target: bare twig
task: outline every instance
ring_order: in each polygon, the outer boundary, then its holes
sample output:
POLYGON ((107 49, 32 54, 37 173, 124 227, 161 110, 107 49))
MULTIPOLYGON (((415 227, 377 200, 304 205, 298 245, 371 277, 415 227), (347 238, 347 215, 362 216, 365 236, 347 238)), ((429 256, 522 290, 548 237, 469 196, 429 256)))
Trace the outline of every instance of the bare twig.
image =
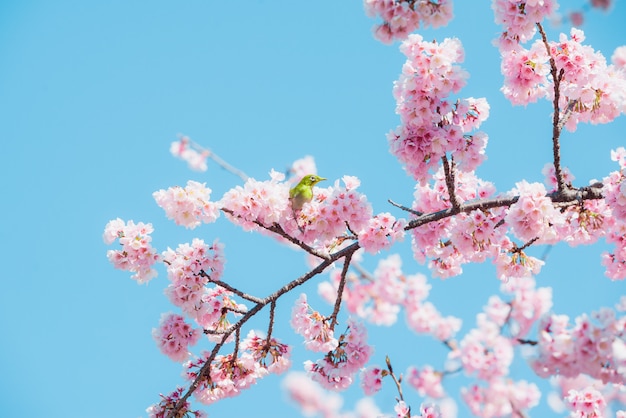
POLYGON ((213 283, 219 286, 224 288, 242 298, 254 303, 258 303, 262 300, 252 295, 249 295, 237 289, 222 281, 218 280, 212 279, 210 275, 203 270, 198 274, 201 276, 207 277, 211 283, 213 283))
MULTIPOLYGON (((565 187, 560 160, 560 141, 559 141, 562 125, 559 120, 560 118, 560 109, 559 105, 560 97, 560 83, 564 73, 563 68, 558 74, 555 60, 551 53, 550 46, 548 42, 546 34, 541 24, 538 21, 537 26, 540 33, 549 58, 550 66, 550 72, 552 76, 554 88, 553 111, 553 162, 555 170, 555 175, 557 182, 557 187, 558 191, 563 191, 565 187)), ((569 113, 567 117, 569 118, 569 113)))
POLYGON ((270 304, 270 309, 269 322, 267 336, 266 341, 266 345, 269 347, 271 339, 272 331, 273 333, 274 318, 276 305, 276 301, 274 299, 270 304))
POLYGON ((181 141, 184 141, 191 146, 197 151, 202 154, 205 155, 212 160, 222 168, 231 173, 241 178, 245 182, 250 178, 243 171, 231 165, 221 158, 211 150, 202 146, 185 136, 180 136, 181 141))
POLYGON ((458 198, 455 191, 455 165, 453 160, 450 162, 445 154, 442 157, 442 164, 444 169, 445 177, 446 184, 451 205, 452 205, 452 209, 458 212, 460 205, 458 198))
POLYGON ((339 312, 342 300, 344 290, 346 282, 347 274, 353 253, 349 253, 344 259, 344 264, 342 270, 337 292, 337 296, 332 314, 329 318, 329 326, 331 330, 334 330, 334 326, 338 323, 337 320, 337 316, 339 312))
POLYGON ((423 215, 423 213, 397 203, 389 199, 388 200, 388 201, 390 204, 403 210, 413 214, 414 215, 419 217, 419 216, 423 215))

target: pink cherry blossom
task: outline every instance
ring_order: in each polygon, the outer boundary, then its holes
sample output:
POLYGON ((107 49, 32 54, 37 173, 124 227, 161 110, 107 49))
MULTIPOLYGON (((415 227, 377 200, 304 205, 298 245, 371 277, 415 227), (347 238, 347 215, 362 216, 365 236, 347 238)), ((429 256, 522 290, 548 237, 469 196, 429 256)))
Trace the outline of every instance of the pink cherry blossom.
POLYGON ((388 44, 392 43, 394 39, 404 39, 413 31, 420 28, 420 24, 426 27, 431 26, 435 28, 446 25, 452 18, 452 1, 448 0, 441 0, 437 1, 427 0, 420 0, 412 2, 405 0, 364 0, 364 4, 367 15, 371 17, 379 16, 383 20, 382 24, 375 26, 374 31, 374 36, 382 42, 388 44))
POLYGON ((163 353, 175 361, 181 362, 186 360, 190 354, 188 350, 188 345, 195 345, 202 334, 199 329, 195 329, 185 322, 183 316, 169 313, 171 314, 163 314, 160 321, 159 328, 153 329, 152 335, 162 353, 163 353))
POLYGON ((550 199, 546 196, 547 192, 544 186, 539 183, 535 183, 531 184, 525 181, 517 182, 513 193, 519 195, 518 201, 509 207, 505 220, 512 230, 515 235, 526 242, 531 240, 537 238, 539 243, 554 243, 558 238, 556 227, 564 223, 564 218, 558 209, 554 207, 550 199))
POLYGON ((382 380, 385 375, 384 373, 385 371, 378 366, 369 366, 360 372, 361 386, 363 390, 366 395, 370 396, 374 394, 379 391, 382 387, 382 380))
POLYGON ((131 220, 126 223, 118 218, 107 223, 104 230, 103 239, 105 243, 111 244, 117 239, 122 247, 122 250, 111 250, 107 251, 107 256, 110 262, 117 268, 135 273, 131 278, 135 280, 140 284, 145 283, 157 276, 157 271, 153 269, 153 265, 160 259, 156 251, 151 245, 151 234, 153 230, 152 224, 145 224, 140 221, 137 225, 131 220))
POLYGON ((248 179, 243 187, 238 186, 226 192, 218 204, 227 214, 228 219, 241 226, 246 230, 259 230, 257 222, 267 226, 280 222, 291 211, 289 203, 289 185, 282 182, 284 178, 283 174, 272 171, 270 181, 259 181, 252 178, 248 179))
POLYGON ((172 155, 188 163, 189 168, 195 171, 203 172, 207 170, 207 158, 209 155, 209 151, 207 150, 198 151, 192 148, 188 137, 182 136, 179 141, 173 142, 170 147, 170 151, 172 155))
POLYGON ((190 180, 185 188, 178 186, 169 188, 165 190, 162 189, 153 193, 153 197, 159 206, 164 209, 168 218, 174 220, 177 225, 182 225, 189 229, 193 229, 203 223, 213 223, 219 216, 219 211, 218 207, 215 203, 210 201, 211 189, 206 187, 204 183, 195 182, 190 180))
POLYGON ((477 99, 471 98, 453 101, 446 99, 449 94, 458 92, 465 84, 468 74, 457 64, 463 61, 464 52, 459 39, 444 39, 442 43, 424 41, 420 35, 412 34, 403 42, 400 49, 407 57, 400 77, 394 84, 394 96, 397 102, 396 112, 400 115, 402 125, 387 135, 391 152, 404 164, 407 171, 418 181, 423 184, 445 154, 449 152, 453 154, 460 170, 473 170, 483 161, 487 137, 484 133, 469 134, 472 130, 477 129, 489 114, 489 107, 485 99, 477 99))
POLYGON ((288 345, 281 343, 273 337, 268 340, 259 336, 255 331, 251 330, 245 339, 240 343, 240 349, 249 351, 255 361, 259 363, 260 367, 264 367, 271 373, 280 374, 288 370, 291 365, 290 356, 291 349, 288 345), (268 354, 270 358, 268 359, 268 354))
MULTIPOLYGON (((512 277, 501 284, 501 289, 503 293, 511 294, 513 298, 506 306, 505 310, 501 310, 501 315, 506 310, 506 316, 511 334, 516 338, 524 338, 529 332, 533 326, 541 317, 549 312, 552 306, 552 288, 548 287, 536 288, 536 283, 534 278, 528 277, 512 277)), ((497 321, 492 321, 501 326, 505 323, 497 321)))
POLYGON ((410 407, 403 400, 399 400, 394 407, 394 411, 396 412, 396 417, 399 418, 411 418, 410 411, 410 407))
POLYGON ((565 377, 574 377, 583 373, 600 380, 605 383, 611 382, 616 383, 623 382, 626 378, 626 369, 623 365, 619 347, 615 342, 626 327, 626 317, 616 317, 615 312, 609 308, 594 314, 592 319, 585 315, 577 317, 574 326, 570 325, 568 317, 563 315, 552 315, 543 318, 538 326, 540 330, 536 352, 531 361, 531 366, 539 376, 544 377, 558 373, 565 377))
POLYGON ((357 233, 360 245, 366 252, 374 254, 383 249, 387 249, 396 241, 401 241, 404 237, 404 228, 406 221, 402 219, 396 221, 395 217, 388 213, 382 213, 375 216, 369 220, 366 226, 357 233))
POLYGON ((336 348, 330 351, 322 358, 315 362, 305 361, 305 369, 313 380, 317 382, 327 389, 339 391, 347 389, 353 382, 353 377, 365 364, 368 361, 372 351, 372 347, 366 342, 367 334, 366 329, 361 323, 349 318, 346 332, 339 337, 336 348))
POLYGON ((622 70, 626 69, 626 45, 616 48, 611 58, 611 62, 617 67, 622 69, 622 70))
POLYGON ((339 418, 340 414, 339 411, 342 405, 342 399, 338 394, 326 391, 317 383, 312 380, 306 373, 300 372, 290 372, 281 384, 286 391, 289 397, 298 404, 305 416, 311 416, 318 414, 326 418, 339 418))
MULTIPOLYGON (((230 325, 226 314, 231 311, 239 314, 248 310, 245 305, 237 303, 233 298, 231 292, 219 286, 209 287, 207 286, 210 281, 220 279, 224 268, 224 259, 223 246, 216 240, 211 246, 199 239, 194 239, 191 244, 182 244, 175 250, 168 249, 162 256, 167 268, 168 278, 171 282, 164 292, 173 304, 181 308, 184 314, 191 318, 206 330, 217 331, 226 329, 230 325)), ((220 341, 220 337, 213 335, 209 335, 209 339, 220 341)))
POLYGON ((426 366, 421 369, 418 369, 414 367, 410 367, 407 371, 406 376, 406 381, 414 388, 415 388, 422 397, 426 396, 435 399, 441 398, 445 396, 445 392, 442 383, 443 373, 436 371, 430 366, 426 366))
POLYGON ((292 309, 291 325, 296 332, 305 338, 305 346, 308 350, 315 351, 321 351, 325 352, 336 349, 338 342, 333 335, 333 331, 329 326, 328 322, 322 316, 319 312, 312 310, 308 304, 306 294, 302 293, 292 309))
MULTIPOLYGON (((379 325, 391 325, 396 322, 398 313, 404 298, 406 286, 401 267, 401 258, 397 255, 392 255, 384 259, 380 260, 372 276, 359 276, 349 272, 343 294, 343 301, 348 311, 372 323, 379 325)), ((337 290, 341 276, 341 268, 330 271, 330 282, 324 282, 319 285, 318 291, 327 302, 333 304, 337 296, 337 290)))
POLYGON ((510 48, 519 43, 524 43, 531 39, 536 32, 536 23, 542 22, 544 18, 551 16, 559 6, 555 0, 532 0, 528 1, 506 0, 492 0, 492 9, 494 10, 495 22, 503 26, 503 33, 499 40, 499 45, 501 49, 510 48))
POLYGON ((587 388, 582 391, 570 390, 566 398, 567 405, 572 410, 571 417, 590 418, 600 418, 604 416, 603 414, 606 403, 600 392, 592 388, 587 388))
POLYGON ((420 415, 416 416, 418 418, 443 418, 443 416, 438 406, 434 404, 422 404, 420 407, 420 415))
POLYGON ((507 379, 499 378, 490 381, 488 385, 482 386, 475 384, 467 388, 463 388, 461 394, 463 399, 475 416, 485 418, 512 416, 519 415, 524 416, 524 411, 538 405, 541 393, 535 384, 524 381, 513 382, 507 379))
MULTIPOLYGON (((211 363, 210 370, 207 376, 202 379, 199 386, 194 392, 194 397, 200 402, 208 405, 227 397, 233 397, 239 395, 241 391, 247 389, 257 382, 258 379, 267 375, 268 371, 257 362, 250 353, 246 352, 235 358, 233 354, 225 355, 218 355, 211 363)), ((205 351, 199 359, 187 362, 184 366, 187 370, 183 375, 189 380, 195 380, 198 376, 198 370, 205 364, 211 354, 205 351)))
POLYGON ((460 342, 458 350, 452 351, 449 355, 450 359, 459 358, 466 373, 471 374, 475 374, 479 378, 487 381, 507 375, 514 355, 511 341, 500 334, 500 327, 487 319, 486 315, 481 313, 477 315, 477 327, 469 331, 460 342))

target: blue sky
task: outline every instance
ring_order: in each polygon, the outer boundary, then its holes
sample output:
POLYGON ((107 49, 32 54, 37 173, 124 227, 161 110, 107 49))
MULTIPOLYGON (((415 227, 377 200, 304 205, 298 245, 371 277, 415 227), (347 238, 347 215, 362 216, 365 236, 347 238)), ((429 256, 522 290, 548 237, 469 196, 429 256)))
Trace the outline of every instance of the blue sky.
MULTIPOLYGON (((365 16, 361 1, 294 2, 262 0, 245 2, 112 0, 105 2, 69 0, 0 2, 0 171, 4 195, 1 211, 0 244, 4 256, 0 313, 4 341, 0 346, 0 412, 9 417, 142 417, 146 407, 181 383, 180 368, 159 353, 150 335, 162 312, 173 311, 162 292, 167 283, 165 272, 147 286, 139 286, 109 264, 101 236, 105 224, 116 217, 154 223, 153 243, 160 251, 198 237, 211 241, 218 236, 226 245, 227 264, 224 279, 260 297, 307 271, 303 256, 264 237, 242 232, 223 219, 190 232, 174 225, 153 202, 151 192, 195 179, 212 187, 216 199, 241 181, 212 164, 206 173, 194 173, 169 155, 169 144, 182 132, 254 177, 264 180, 272 167, 280 171, 305 154, 315 156, 320 175, 334 180, 346 174, 358 176, 376 212, 400 213, 385 202, 389 199, 410 205, 414 184, 388 152, 385 134, 399 123, 390 89, 404 60, 396 45, 384 46, 371 37, 372 20, 365 16)), ((499 56, 491 41, 498 34, 488 2, 456 2, 455 20, 445 29, 421 31, 426 39, 461 38, 471 79, 459 96, 487 97, 492 114, 482 128, 489 134, 488 160, 477 172, 505 192, 519 180, 542 181, 541 168, 551 159, 549 103, 513 108, 500 94, 499 56)), ((598 259, 605 246, 572 249, 561 244, 553 249, 537 283, 554 287, 554 311, 574 315, 616 303, 626 284, 605 279, 598 259)), ((608 126, 581 126, 576 133, 563 135, 563 160, 582 185, 615 169, 608 151, 625 144, 626 120, 622 117, 608 126)), ((433 280, 432 299, 443 313, 463 317, 465 331, 474 325, 474 315, 498 288, 493 265, 468 266, 464 275, 445 281, 433 280)), ((373 361, 381 364, 388 353, 398 370, 431 362, 439 368, 446 350, 429 339, 406 332, 402 319, 396 328, 371 328, 376 351, 373 361)), ((253 415, 257 417, 298 416, 278 388, 280 379, 271 377, 247 393, 206 409, 212 417, 253 415)), ((609 15, 591 11, 584 26, 588 43, 609 57, 616 47, 626 43, 626 5, 618 1, 609 15)), ((294 370, 308 357, 287 324, 295 294, 279 305, 276 336, 295 345, 294 370)), ((405 273, 429 272, 410 258, 409 240, 393 249, 403 255, 405 273)), ((393 410, 393 391, 384 392, 376 401, 385 412, 393 410)), ((516 379, 531 377, 521 361, 511 372, 516 379)), ((455 376, 448 386, 453 395, 466 380, 455 376)), ((361 394, 358 387, 345 398, 348 410, 361 394)), ((418 394, 406 388, 409 403, 419 406, 418 394)), ((377 258, 365 260, 366 267, 375 268, 377 258)), ((552 39, 559 32, 563 27, 549 29, 552 39)), ((468 414, 459 403, 460 417, 468 414)), ((316 283, 304 288, 314 293, 316 283)))

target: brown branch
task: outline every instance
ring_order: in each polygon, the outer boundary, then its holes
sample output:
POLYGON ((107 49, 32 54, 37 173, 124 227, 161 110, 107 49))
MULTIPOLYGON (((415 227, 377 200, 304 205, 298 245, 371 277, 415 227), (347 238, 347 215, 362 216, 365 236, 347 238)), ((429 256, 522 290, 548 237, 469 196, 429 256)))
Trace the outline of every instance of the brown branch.
POLYGON ((211 150, 202 146, 185 136, 179 135, 181 141, 186 141, 190 145, 197 151, 205 155, 212 160, 222 168, 231 173, 241 178, 245 182, 250 178, 243 171, 231 165, 221 158, 211 150))
POLYGON ((392 205, 403 210, 413 214, 419 217, 419 216, 423 215, 423 213, 412 209, 408 207, 401 205, 389 199, 388 198, 388 202, 392 205))
MULTIPOLYGON (((386 361, 387 369, 395 384, 398 392, 399 398, 397 398, 397 401, 404 401, 402 389, 401 385, 402 379, 402 374, 398 377, 394 374, 392 366, 390 360, 388 356, 386 356, 385 361, 386 361)), ((410 411, 410 406, 407 405, 408 409, 408 414, 409 418, 411 416, 410 411)))
MULTIPOLYGON (((210 370, 210 365, 230 335, 238 330, 250 319, 267 305, 277 300, 283 295, 308 281, 342 258, 350 260, 352 256, 360 247, 358 241, 338 251, 327 256, 319 255, 307 245, 285 234, 285 237, 307 251, 323 259, 317 267, 304 275, 288 283, 267 297, 260 300, 236 323, 223 333, 222 340, 213 349, 208 359, 198 372, 196 377, 187 390, 170 412, 167 418, 175 418, 188 398, 199 386, 210 370)), ((404 230, 410 230, 428 223, 433 222, 462 213, 468 213, 477 209, 485 210, 500 207, 510 206, 519 200, 519 196, 514 197, 498 198, 475 201, 459 205, 458 209, 450 208, 440 211, 422 215, 417 219, 411 220, 404 230)), ((555 192, 547 195, 555 204, 578 204, 583 200, 603 199, 602 188, 594 185, 577 189, 568 189, 555 192)), ((273 232, 284 231, 276 224, 273 230, 259 223, 258 225, 273 232)), ((522 344, 537 345, 536 341, 524 340, 517 340, 522 344)), ((228 209, 222 208, 226 212, 232 214, 228 209)), ((344 267, 350 263, 346 262, 344 267)))
POLYGON ((344 259, 344 264, 342 270, 335 303, 333 311, 330 317, 328 318, 330 322, 329 326, 332 331, 337 323, 337 316, 339 312, 345 287, 347 274, 353 253, 347 255, 344 259))
MULTIPOLYGON (((253 223, 262 228, 269 231, 274 233, 282 237, 301 248, 307 252, 317 257, 325 260, 328 259, 328 256, 316 250, 302 241, 286 233, 283 229, 278 223, 268 226, 257 220, 254 220, 253 223)), ((221 208, 220 210, 234 217, 236 216, 233 211, 227 208, 221 208)))
MULTIPOLYGON (((461 204, 456 212, 453 207, 447 209, 422 215, 420 218, 411 220, 404 229, 407 231, 418 227, 428 223, 438 221, 455 215, 458 213, 469 213, 475 210, 486 210, 499 207, 508 207, 520 200, 518 195, 513 197, 502 197, 473 201, 461 204)), ((602 191, 600 187, 587 187, 577 189, 569 188, 562 191, 558 191, 545 195, 551 199, 555 206, 570 206, 576 204, 584 200, 592 200, 603 199, 602 191)))
POLYGON ((442 162, 444 170, 446 184, 448 191, 450 202, 452 206, 452 209, 458 212, 460 205, 458 197, 456 196, 455 187, 455 172, 454 174, 455 166, 454 161, 450 162, 445 154, 442 157, 442 162))
MULTIPOLYGON (((561 192, 565 189, 566 186, 564 182, 560 160, 560 142, 559 140, 562 126, 566 122, 560 123, 560 109, 559 105, 560 97, 560 83, 564 73, 563 68, 557 75, 557 68, 555 60, 551 53, 546 34, 541 24, 538 21, 537 26, 548 55, 550 64, 550 72, 552 76, 554 88, 553 111, 553 136, 552 140, 553 144, 553 161, 557 183, 557 190, 561 192)), ((569 113, 566 117, 569 118, 569 113)))
POLYGON ((249 295, 237 289, 222 281, 218 280, 212 279, 210 275, 203 270, 198 275, 208 278, 210 282, 216 284, 216 285, 224 288, 242 298, 254 303, 260 303, 261 299, 251 295, 249 295))
POLYGON ((520 247, 515 247, 513 251, 514 252, 521 252, 532 245, 535 242, 539 239, 539 237, 535 237, 520 247))
POLYGON ((349 246, 338 251, 329 256, 329 258, 323 261, 316 267, 304 275, 290 282, 259 302, 254 306, 236 323, 224 332, 222 339, 213 349, 210 355, 185 393, 177 402, 167 416, 167 418, 175 418, 187 400, 191 395, 199 386, 205 377, 210 371, 211 364, 230 335, 241 328, 246 322, 257 314, 262 309, 267 305, 275 301, 285 294, 297 287, 305 283, 322 272, 336 261, 347 256, 352 256, 359 247, 358 243, 354 243, 349 246))
POLYGON ((270 346, 271 336, 273 331, 274 319, 276 305, 276 301, 274 299, 270 304, 270 308, 269 323, 266 341, 266 345, 269 347, 270 346))

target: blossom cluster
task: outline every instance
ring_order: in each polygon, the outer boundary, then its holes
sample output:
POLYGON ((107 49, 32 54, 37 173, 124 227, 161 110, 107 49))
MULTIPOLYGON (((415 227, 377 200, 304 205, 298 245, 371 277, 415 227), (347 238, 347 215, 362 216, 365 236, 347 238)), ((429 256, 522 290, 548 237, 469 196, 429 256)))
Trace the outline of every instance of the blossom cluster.
MULTIPOLYGON (((505 78, 502 90, 504 94, 514 105, 525 105, 542 98, 552 101, 554 96, 554 81, 550 69, 550 58, 554 59, 559 80, 560 98, 559 107, 563 113, 569 112, 565 127, 573 132, 579 122, 608 123, 626 111, 626 71, 620 65, 607 63, 603 55, 589 46, 582 45, 585 38, 583 30, 572 28, 569 39, 562 33, 558 42, 550 42, 548 51, 542 39, 536 40, 528 50, 519 46, 512 50, 504 51, 501 70, 505 78)), ((615 53, 615 62, 619 62, 619 54, 615 53)))
POLYGON ((458 64, 464 60, 464 51, 460 40, 447 38, 440 43, 424 41, 420 35, 412 34, 401 45, 400 50, 407 58, 399 78, 394 84, 393 92, 397 103, 396 112, 400 115, 401 125, 387 135, 391 153, 396 156, 415 179, 424 184, 446 153, 452 153, 456 164, 465 171, 474 170, 484 159, 484 151, 487 141, 487 135, 481 132, 471 135, 489 115, 489 105, 484 98, 468 98, 451 102, 447 98, 450 93, 456 93, 465 85, 468 74, 458 64))
POLYGON ((235 302, 232 298, 232 293, 220 286, 208 287, 208 282, 219 280, 223 272, 224 262, 223 246, 217 241, 210 245, 199 239, 194 239, 191 244, 180 244, 176 250, 169 249, 163 252, 162 257, 167 267, 168 278, 171 282, 166 289, 165 293, 174 305, 180 307, 185 314, 206 330, 221 330, 227 327, 226 312, 231 311, 239 313, 246 311, 246 307, 235 302))
POLYGON ((535 323, 552 309, 552 288, 548 287, 536 287, 536 281, 532 276, 516 278, 512 277, 502 283, 500 287, 502 292, 513 297, 506 303, 497 296, 492 296, 488 302, 484 309, 487 319, 500 327, 508 326, 508 330, 512 338, 518 339, 526 337, 535 323))
POLYGON ((338 338, 336 348, 328 352, 323 358, 316 361, 317 362, 306 361, 304 367, 310 377, 325 388, 333 390, 343 390, 347 388, 352 384, 354 375, 364 366, 369 359, 373 348, 367 342, 367 332, 365 326, 351 318, 347 321, 347 331, 338 338))
POLYGON ((287 370, 291 365, 290 357, 291 347, 278 341, 276 338, 272 337, 269 340, 259 335, 254 330, 250 330, 245 340, 242 341, 240 348, 249 351, 252 355, 253 359, 259 363, 263 367, 267 368, 268 372, 276 374, 281 374, 287 370), (270 355, 269 364, 267 358, 270 355))
POLYGON ((491 380, 487 386, 472 385, 468 388, 463 388, 461 394, 463 399, 475 416, 487 418, 488 417, 500 417, 521 415, 520 412, 531 408, 537 405, 541 396, 541 393, 536 385, 522 380, 517 382, 502 378, 491 380))
POLYGON ((307 374, 302 372, 290 372, 281 384, 291 399, 298 404, 303 415, 308 416, 314 416, 318 415, 327 418, 346 418, 350 417, 369 418, 378 418, 383 415, 380 410, 370 397, 362 398, 356 402, 354 412, 340 412, 342 405, 342 398, 337 393, 324 390, 321 385, 311 380, 307 374))
POLYGON ((574 377, 580 374, 586 374, 603 382, 622 383, 626 378, 626 344, 622 335, 626 326, 626 316, 617 317, 615 311, 606 307, 589 318, 586 314, 577 317, 573 327, 566 315, 552 315, 542 318, 539 325, 539 336, 535 355, 531 362, 531 366, 539 376, 544 377, 556 374, 566 377, 574 377))
POLYGON ((387 213, 373 215, 371 205, 364 194, 357 191, 360 182, 356 177, 346 176, 342 177, 343 187, 337 180, 332 187, 323 188, 315 186, 312 200, 304 204, 301 210, 293 210, 289 198, 289 183, 284 181, 284 174, 272 171, 270 180, 262 181, 250 179, 242 186, 238 186, 226 192, 217 204, 226 213, 229 220, 247 230, 263 231, 277 227, 290 236, 295 237, 317 249, 326 250, 334 248, 348 237, 358 241, 363 248, 372 254, 390 246, 393 242, 403 239, 405 222, 387 213))
POLYGON ((514 235, 525 242, 536 239, 538 243, 555 243, 559 237, 556 228, 563 224, 565 220, 560 211, 554 207, 550 198, 546 196, 547 191, 543 185, 539 183, 528 183, 525 180, 517 183, 513 193, 519 197, 517 201, 510 206, 505 217, 505 221, 510 227, 514 235))
MULTIPOLYGON (((241 343, 237 354, 217 355, 211 363, 208 373, 204 373, 201 383, 194 393, 197 400, 205 404, 210 404, 224 398, 237 396, 243 390, 248 388, 270 373, 275 373, 279 374, 285 371, 290 365, 290 348, 273 338, 269 339, 260 338, 255 332, 251 332, 241 343), (266 358, 269 353, 271 360, 269 366, 266 358)), ((185 376, 189 381, 198 378, 199 369, 210 359, 210 353, 205 351, 200 358, 188 362, 183 365, 186 369, 185 376)))
POLYGON ((106 244, 111 244, 117 239, 122 247, 122 250, 107 250, 107 256, 109 260, 113 264, 115 268, 128 271, 135 273, 131 278, 138 281, 138 283, 145 283, 157 276, 157 271, 152 266, 159 260, 159 256, 151 244, 151 238, 150 234, 154 231, 152 225, 141 222, 136 224, 131 220, 125 223, 122 219, 118 218, 108 222, 104 230, 103 239, 106 244))
POLYGON ((366 14, 370 17, 380 16, 383 21, 383 23, 374 27, 374 36, 380 41, 387 44, 392 43, 394 39, 404 40, 411 32, 417 29, 422 25, 425 27, 431 26, 435 28, 446 25, 453 18, 452 11, 452 0, 364 0, 366 14))
POLYGON ((179 140, 172 143, 170 147, 170 151, 172 155, 186 162, 191 170, 205 172, 208 168, 207 163, 207 159, 210 154, 209 150, 204 150, 198 151, 191 146, 190 139, 183 135, 179 140))
POLYGON ((567 404, 572 411, 570 417, 600 418, 604 416, 604 409, 606 406, 605 401, 600 392, 593 388, 588 387, 581 391, 574 390, 570 390, 566 398, 567 404))
POLYGON ((188 345, 195 345, 202 334, 199 329, 195 329, 190 325, 186 323, 183 316, 169 313, 171 314, 163 314, 160 321, 159 328, 154 328, 152 334, 161 352, 175 361, 181 362, 186 360, 190 354, 188 350, 188 345))
POLYGON ((166 190, 162 189, 153 193, 153 196, 158 206, 164 209, 168 218, 174 220, 177 225, 181 225, 192 230, 202 223, 213 223, 219 216, 219 211, 218 207, 215 203, 210 201, 211 189, 205 186, 205 184, 190 180, 184 188, 179 186, 171 187, 166 190))
POLYGON ((517 0, 492 0, 492 10, 493 8, 496 23, 503 26, 504 30, 498 42, 500 49, 505 49, 514 48, 519 43, 524 43, 532 39, 536 32, 536 24, 553 15, 558 8, 558 3, 554 0, 527 1, 517 0))
POLYGON ((512 341, 501 334, 499 325, 489 320, 485 314, 481 313, 477 315, 477 327, 469 331, 461 341, 458 349, 448 354, 451 359, 458 358, 463 368, 467 374, 474 374, 480 379, 487 381, 492 381, 507 375, 514 356, 513 345, 512 341))
POLYGON ((294 305, 290 323, 295 332, 305 337, 304 345, 309 351, 326 352, 337 348, 338 341, 334 336, 334 332, 330 327, 327 320, 317 311, 312 310, 308 303, 306 294, 302 293, 294 305))
MULTIPOLYGON (((342 295, 346 308, 349 312, 377 325, 391 325, 395 323, 400 309, 404 307, 408 326, 416 332, 429 334, 441 341, 445 341, 453 337, 456 332, 460 329, 461 323, 459 319, 451 316, 443 317, 431 302, 426 301, 431 287, 427 282, 426 276, 420 274, 405 276, 401 269, 401 258, 397 255, 392 255, 380 261, 372 275, 358 275, 350 271, 346 277, 347 282, 342 295)), ((330 281, 322 282, 318 288, 320 294, 328 303, 334 303, 341 276, 341 269, 335 269, 330 272, 330 281)))
MULTIPOLYGON (((582 373, 576 377, 570 378, 559 376, 551 378, 551 383, 559 390, 548 394, 548 403, 555 412, 563 412, 568 409, 574 414, 578 414, 582 412, 580 407, 588 407, 592 406, 581 401, 585 398, 595 404, 596 409, 601 411, 598 415, 608 417, 612 416, 621 417, 620 412, 614 413, 611 409, 611 405, 626 405, 626 388, 621 384, 605 384, 582 373), (576 407, 572 407, 574 402, 578 404, 576 407), (600 409, 603 404, 604 408, 600 409)), ((575 416, 586 416, 584 414, 575 416)))
POLYGON ((446 395, 442 383, 443 375, 441 372, 434 370, 432 366, 427 365, 420 369, 411 366, 407 371, 406 378, 407 383, 413 387, 423 397, 425 396, 434 399, 442 398, 446 395))

